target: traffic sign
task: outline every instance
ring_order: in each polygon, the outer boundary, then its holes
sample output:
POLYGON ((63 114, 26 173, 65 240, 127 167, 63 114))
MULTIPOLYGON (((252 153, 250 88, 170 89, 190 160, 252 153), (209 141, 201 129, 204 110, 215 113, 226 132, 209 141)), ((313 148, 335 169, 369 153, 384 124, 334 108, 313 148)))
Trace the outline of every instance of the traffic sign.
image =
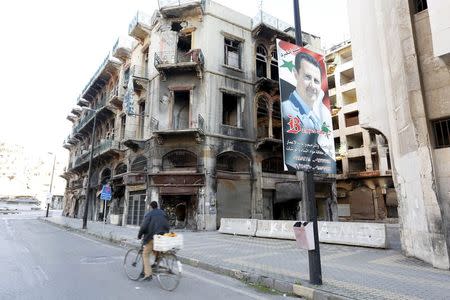
POLYGON ((104 186, 103 184, 102 191, 100 197, 101 201, 102 200, 108 201, 111 200, 112 196, 111 189, 110 185, 105 184, 104 186))

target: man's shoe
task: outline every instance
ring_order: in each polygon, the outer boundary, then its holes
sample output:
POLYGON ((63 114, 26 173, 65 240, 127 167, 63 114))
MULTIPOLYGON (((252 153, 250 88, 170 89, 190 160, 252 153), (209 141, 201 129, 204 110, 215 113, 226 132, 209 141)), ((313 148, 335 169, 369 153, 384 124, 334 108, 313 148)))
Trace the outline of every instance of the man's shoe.
POLYGON ((139 281, 151 281, 153 279, 151 274, 150 276, 144 277, 139 281))

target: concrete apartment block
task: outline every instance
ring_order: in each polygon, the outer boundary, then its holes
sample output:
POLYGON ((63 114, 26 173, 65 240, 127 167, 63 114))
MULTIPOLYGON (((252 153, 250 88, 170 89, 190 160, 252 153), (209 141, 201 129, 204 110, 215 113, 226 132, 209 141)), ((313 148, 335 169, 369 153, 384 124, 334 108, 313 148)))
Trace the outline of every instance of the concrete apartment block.
POLYGON ((387 139, 393 164, 393 177, 399 201, 399 214, 402 248, 406 255, 417 257, 439 268, 448 269, 450 248, 450 196, 448 192, 450 169, 445 167, 450 159, 449 125, 450 121, 448 90, 450 86, 449 68, 443 55, 449 38, 443 39, 440 33, 444 31, 445 24, 450 18, 450 10, 440 9, 436 11, 445 1, 392 0, 370 1, 349 0, 348 5, 353 51, 355 75, 358 79, 356 83, 358 93, 360 122, 363 127, 383 134, 387 139), (427 10, 427 1, 430 6, 427 10))

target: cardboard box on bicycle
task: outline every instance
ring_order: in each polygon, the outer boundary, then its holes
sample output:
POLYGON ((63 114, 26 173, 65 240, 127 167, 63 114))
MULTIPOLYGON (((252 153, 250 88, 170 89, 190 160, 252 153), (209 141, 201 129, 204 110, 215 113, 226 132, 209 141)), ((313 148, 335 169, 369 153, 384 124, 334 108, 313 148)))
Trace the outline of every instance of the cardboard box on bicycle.
POLYGON ((174 249, 182 249, 183 247, 183 237, 180 233, 175 236, 154 235, 153 250, 156 251, 168 251, 174 249))

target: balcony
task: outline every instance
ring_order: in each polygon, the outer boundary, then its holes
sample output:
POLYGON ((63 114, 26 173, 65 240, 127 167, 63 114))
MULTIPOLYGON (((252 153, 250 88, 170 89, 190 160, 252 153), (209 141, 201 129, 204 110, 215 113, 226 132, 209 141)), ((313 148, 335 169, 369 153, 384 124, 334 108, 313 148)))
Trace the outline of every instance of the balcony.
POLYGON ((274 17, 267 13, 260 11, 252 20, 252 38, 263 38, 271 40, 274 37, 278 37, 281 39, 292 42, 295 41, 295 30, 294 26, 284 22, 274 17))
POLYGON ((139 92, 147 89, 147 87, 149 80, 148 71, 146 66, 133 65, 131 68, 130 73, 131 76, 133 81, 133 87, 135 91, 139 92))
POLYGON ((152 27, 152 17, 151 17, 144 13, 140 11, 138 11, 133 19, 129 25, 128 32, 129 36, 130 36, 143 43, 146 37, 150 34, 152 27))
MULTIPOLYGON (((102 140, 99 145, 94 148, 93 160, 97 160, 101 158, 104 158, 118 156, 122 151, 119 141, 109 140, 102 140)), ((73 167, 74 169, 79 168, 88 164, 90 159, 90 151, 87 151, 76 158, 73 167)))
POLYGON ((123 62, 130 58, 131 55, 132 43, 129 39, 125 38, 119 38, 113 47, 112 54, 112 56, 118 59, 123 62))
POLYGON ((112 106, 113 107, 121 109, 122 108, 124 93, 123 89, 118 85, 116 85, 110 93, 108 97, 108 105, 112 106))
POLYGON ((71 111, 72 114, 78 117, 81 115, 82 111, 80 108, 76 107, 74 107, 71 111))
POLYGON ((158 144, 163 145, 164 141, 170 138, 177 138, 189 136, 193 137, 197 143, 201 143, 203 141, 204 131, 205 133, 204 121, 203 117, 199 114, 196 123, 194 120, 189 128, 175 128, 177 129, 170 128, 164 129, 160 129, 158 120, 152 117, 151 124, 151 128, 155 137, 156 137, 158 144))
POLYGON ((178 18, 182 17, 188 13, 191 15, 197 15, 202 14, 204 9, 203 5, 204 1, 202 0, 159 0, 160 14, 167 18, 178 18))
POLYGON ((109 54, 107 56, 99 67, 83 90, 79 98, 78 103, 81 106, 86 105, 83 100, 84 99, 91 101, 97 96, 98 91, 102 89, 109 81, 114 74, 119 71, 121 63, 114 58, 109 54))
POLYGON ((77 117, 77 116, 70 114, 65 118, 68 120, 72 122, 73 123, 75 123, 78 118, 77 117))
POLYGON ((187 71, 195 71, 198 77, 202 79, 202 70, 204 63, 204 57, 201 49, 193 49, 187 52, 176 51, 170 52, 159 52, 154 54, 154 63, 155 67, 160 73, 164 81, 167 75, 172 72, 187 71))
POLYGON ((93 121, 95 113, 97 112, 97 121, 99 122, 103 119, 108 118, 113 113, 111 107, 106 105, 106 96, 94 106, 96 107, 92 107, 95 111, 90 110, 85 112, 84 116, 80 118, 78 123, 73 127, 72 132, 73 135, 85 133, 90 133, 91 127, 93 125, 93 121))
POLYGON ((255 93, 262 92, 267 92, 277 94, 279 94, 279 84, 278 80, 270 79, 272 78, 262 77, 257 80, 255 84, 255 88, 254 89, 255 93))

